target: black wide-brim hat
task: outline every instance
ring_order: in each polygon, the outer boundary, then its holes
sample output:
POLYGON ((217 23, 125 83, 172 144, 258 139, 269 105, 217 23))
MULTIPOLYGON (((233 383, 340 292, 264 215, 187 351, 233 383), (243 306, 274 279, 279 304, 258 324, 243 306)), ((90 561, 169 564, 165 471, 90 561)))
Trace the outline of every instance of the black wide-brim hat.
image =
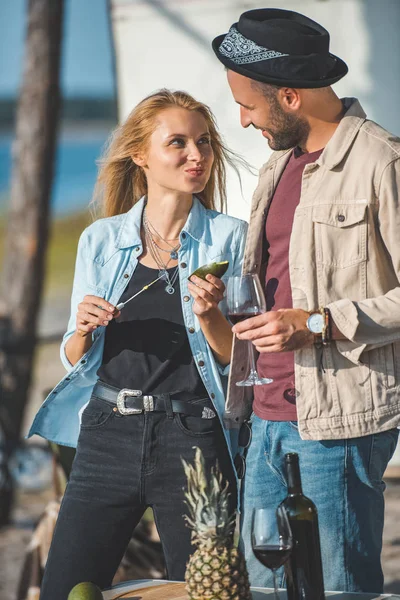
POLYGON ((286 86, 300 88, 318 88, 330 86, 347 74, 348 68, 344 61, 329 52, 330 37, 327 30, 311 19, 293 11, 266 8, 247 11, 240 16, 239 21, 232 26, 227 34, 217 36, 212 43, 213 50, 220 61, 229 69, 254 80, 279 86, 286 86))

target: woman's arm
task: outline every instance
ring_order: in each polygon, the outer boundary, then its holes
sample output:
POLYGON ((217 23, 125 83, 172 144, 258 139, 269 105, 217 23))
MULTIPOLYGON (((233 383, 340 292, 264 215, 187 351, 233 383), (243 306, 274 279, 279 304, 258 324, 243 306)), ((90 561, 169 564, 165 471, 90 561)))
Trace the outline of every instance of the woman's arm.
POLYGON ((217 361, 223 366, 229 364, 231 355, 233 336, 230 325, 218 307, 219 302, 222 300, 225 288, 223 282, 215 276, 208 274, 205 281, 200 278, 193 276, 189 282, 188 287, 190 292, 194 299, 193 308, 193 312, 197 315, 201 328, 208 343, 212 350, 217 361))
POLYGON ((91 335, 84 336, 80 335, 76 330, 67 341, 65 345, 65 353, 66 357, 71 365, 75 365, 90 348, 93 342, 91 335))
POLYGON ((203 316, 198 316, 200 326, 208 343, 212 350, 216 359, 220 365, 225 366, 230 363, 233 338, 231 327, 219 309, 218 309, 203 316))
POLYGON ((87 248, 87 238, 88 228, 82 234, 78 244, 75 268, 73 287, 71 299, 71 311, 66 333, 64 335, 60 350, 61 360, 67 371, 70 371, 74 366, 90 348, 93 342, 93 333, 98 326, 105 325, 105 321, 109 322, 114 317, 119 316, 119 311, 114 313, 114 307, 112 306, 102 298, 97 296, 85 295, 88 291, 87 262, 88 253, 87 248), (111 318, 107 318, 107 314, 111 314, 111 318), (99 317, 103 315, 101 319, 99 317))
MULTIPOLYGON (((205 281, 197 277, 192 277, 189 281, 188 287, 191 294, 194 298, 193 311, 197 316, 202 330, 213 352, 216 359, 221 366, 225 367, 224 374, 225 376, 231 360, 231 354, 234 338, 232 331, 232 325, 225 317, 219 306, 220 303, 223 299, 225 288, 224 282, 212 275, 208 274, 205 281)), ((240 276, 242 271, 242 266, 246 242, 248 224, 242 220, 236 230, 234 248, 234 261, 232 275, 240 276)))

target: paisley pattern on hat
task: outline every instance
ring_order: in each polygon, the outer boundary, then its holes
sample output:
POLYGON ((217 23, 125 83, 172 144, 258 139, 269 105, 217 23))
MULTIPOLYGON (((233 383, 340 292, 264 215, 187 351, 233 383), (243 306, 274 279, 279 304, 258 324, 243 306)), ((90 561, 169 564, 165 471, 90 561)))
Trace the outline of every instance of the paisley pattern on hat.
POLYGON ((236 64, 245 64, 254 63, 266 60, 288 56, 288 54, 283 54, 277 51, 270 50, 260 46, 245 37, 233 26, 232 26, 219 47, 219 52, 227 57, 236 64))

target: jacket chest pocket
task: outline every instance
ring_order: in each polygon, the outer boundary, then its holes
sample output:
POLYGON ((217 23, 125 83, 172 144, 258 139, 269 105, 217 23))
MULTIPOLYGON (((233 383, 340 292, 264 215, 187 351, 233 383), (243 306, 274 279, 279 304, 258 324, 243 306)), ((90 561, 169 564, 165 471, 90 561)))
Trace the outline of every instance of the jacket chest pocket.
POLYGON ((367 205, 328 205, 314 207, 312 216, 314 227, 317 263, 323 265, 338 269, 351 267, 367 260, 367 205))

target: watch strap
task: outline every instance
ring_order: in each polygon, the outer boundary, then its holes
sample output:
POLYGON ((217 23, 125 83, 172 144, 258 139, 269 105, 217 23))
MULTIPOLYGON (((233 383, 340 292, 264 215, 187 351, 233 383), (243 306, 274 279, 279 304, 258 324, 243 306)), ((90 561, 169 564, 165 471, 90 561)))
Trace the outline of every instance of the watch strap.
POLYGON ((322 344, 327 347, 330 343, 332 339, 332 335, 331 316, 329 309, 325 307, 321 307, 320 311, 324 318, 324 326, 322 332, 322 344))
POLYGON ((332 340, 332 336, 331 315, 329 309, 325 307, 320 307, 319 309, 308 312, 310 316, 317 313, 321 314, 323 318, 323 325, 322 330, 320 334, 313 334, 316 336, 317 344, 321 344, 321 342, 323 346, 328 346, 332 340))

